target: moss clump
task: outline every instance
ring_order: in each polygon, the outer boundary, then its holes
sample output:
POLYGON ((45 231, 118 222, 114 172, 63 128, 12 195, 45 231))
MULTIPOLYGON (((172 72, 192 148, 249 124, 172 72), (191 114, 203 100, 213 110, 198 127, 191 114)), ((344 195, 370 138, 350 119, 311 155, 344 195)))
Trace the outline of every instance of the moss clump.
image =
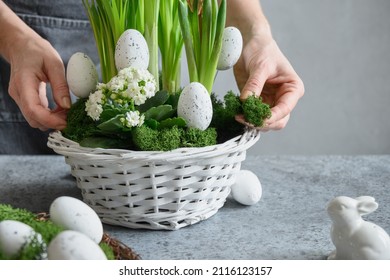
POLYGON ((211 97, 213 108, 213 116, 212 121, 210 126, 215 127, 218 133, 218 143, 224 142, 230 139, 243 133, 244 128, 242 124, 238 123, 235 119, 235 115, 242 113, 242 109, 241 102, 238 96, 231 91, 229 91, 224 97, 222 101, 218 99, 215 94, 212 94, 211 97))
POLYGON ((262 98, 260 97, 250 96, 245 100, 243 102, 242 107, 245 119, 250 123, 256 126, 256 127, 260 127, 264 125, 264 120, 271 117, 271 110, 269 105, 265 103, 262 102, 262 98))
POLYGON ((74 141, 79 142, 84 139, 97 133, 98 129, 96 128, 96 124, 87 114, 85 110, 85 106, 86 98, 80 98, 73 104, 67 114, 67 126, 62 132, 66 138, 70 139, 74 141))
POLYGON ((217 134, 215 128, 209 128, 203 131, 195 128, 186 129, 175 126, 158 130, 156 130, 144 125, 136 128, 132 131, 132 140, 139 150, 148 151, 169 151, 181 147, 202 147, 216 144, 217 134))
POLYGON ((182 137, 182 146, 185 147, 204 147, 214 145, 217 143, 217 132, 215 128, 210 127, 204 131, 194 128, 190 128, 186 130, 182 137))

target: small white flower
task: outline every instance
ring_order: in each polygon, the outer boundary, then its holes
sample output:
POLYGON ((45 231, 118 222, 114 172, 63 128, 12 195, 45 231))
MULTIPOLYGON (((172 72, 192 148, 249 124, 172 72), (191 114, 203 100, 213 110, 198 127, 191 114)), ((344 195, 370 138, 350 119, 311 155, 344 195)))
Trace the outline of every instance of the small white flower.
POLYGON ((91 103, 102 103, 103 95, 103 94, 102 90, 98 90, 94 92, 95 93, 90 94, 89 99, 91 103))
POLYGON ((137 81, 132 81, 132 82, 128 84, 128 87, 124 94, 124 96, 131 98, 133 98, 141 93, 141 88, 139 86, 137 81))
POLYGON ((133 77, 134 69, 135 68, 129 67, 127 68, 125 68, 119 71, 118 76, 125 80, 130 81, 134 79, 133 77))
POLYGON ((141 93, 138 94, 133 97, 134 103, 135 105, 139 105, 144 104, 147 98, 147 96, 141 93))
POLYGON ((100 115, 103 111, 102 104, 105 102, 103 101, 104 95, 102 91, 103 90, 96 90, 94 93, 90 94, 88 99, 86 102, 85 107, 85 111, 86 111, 88 116, 89 116, 94 120, 96 121, 100 119, 100 115))
POLYGON ((97 121, 100 119, 100 115, 103 111, 102 105, 97 103, 93 103, 89 100, 86 101, 86 106, 85 110, 86 110, 88 116, 90 116, 93 120, 97 121))
POLYGON ((128 113, 127 111, 125 118, 126 116, 126 126, 129 127, 141 126, 143 124, 144 120, 144 115, 141 116, 139 112, 140 111, 129 111, 128 113))
POLYGON ((107 86, 110 91, 117 92, 122 91, 126 85, 126 81, 123 77, 115 76, 108 82, 107 86))
POLYGON ((154 81, 149 81, 151 80, 147 81, 145 86, 144 87, 145 94, 147 98, 150 98, 154 96, 156 91, 156 85, 154 81))
POLYGON ((107 89, 107 85, 103 83, 98 83, 96 87, 97 90, 103 90, 107 89))

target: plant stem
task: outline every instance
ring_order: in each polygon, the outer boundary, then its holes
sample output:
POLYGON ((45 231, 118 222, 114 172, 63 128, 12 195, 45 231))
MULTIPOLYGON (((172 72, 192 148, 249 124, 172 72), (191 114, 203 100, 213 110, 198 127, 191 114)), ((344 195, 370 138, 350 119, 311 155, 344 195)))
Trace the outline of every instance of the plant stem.
POLYGON ((165 0, 160 2, 159 32, 158 36, 161 55, 162 69, 162 85, 163 89, 171 93, 179 92, 181 84, 180 67, 181 55, 183 44, 183 40, 180 28, 178 14, 178 6, 179 4, 177 0, 165 0))
POLYGON ((226 0, 221 0, 218 8, 218 0, 195 0, 188 2, 184 0, 180 0, 179 9, 179 15, 180 23, 187 55, 188 67, 191 82, 199 82, 204 85, 210 94, 214 83, 214 79, 217 69, 218 60, 222 45, 222 37, 225 26, 226 18, 226 0))
MULTIPOLYGON (((149 4, 147 9, 145 9, 145 31, 144 36, 149 48, 149 65, 148 69, 150 73, 154 76, 157 81, 159 81, 158 55, 159 54, 158 49, 158 24, 159 12, 160 0, 149 0, 148 2, 149 4)), ((157 82, 157 86, 157 90, 159 90, 159 83, 157 82)))

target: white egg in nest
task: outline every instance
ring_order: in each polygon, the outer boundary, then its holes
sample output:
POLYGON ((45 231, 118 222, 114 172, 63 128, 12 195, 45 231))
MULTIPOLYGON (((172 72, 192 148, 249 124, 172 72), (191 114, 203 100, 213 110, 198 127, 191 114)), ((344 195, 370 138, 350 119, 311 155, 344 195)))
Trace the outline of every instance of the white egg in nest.
POLYGON ((237 62, 241 55, 242 50, 243 46, 243 41, 241 33, 236 27, 226 27, 223 32, 222 45, 217 66, 217 70, 227 70, 233 67, 237 62))
POLYGON ((192 82, 184 88, 179 97, 177 111, 178 116, 186 120, 187 126, 193 128, 197 128, 203 130, 207 129, 211 122, 213 114, 213 109, 210 95, 205 87, 201 83, 197 82, 192 82))
POLYGON ((64 229, 77 231, 82 233, 86 235, 96 243, 98 243, 102 240, 103 234, 103 227, 102 223, 100 219, 94 210, 88 205, 82 201, 78 199, 71 197, 66 196, 62 196, 55 199, 50 206, 49 212, 51 221, 55 224, 64 228, 64 229))
POLYGON ((69 60, 67 65, 66 74, 67 81, 70 91, 76 96, 82 98, 88 97, 90 93, 94 91, 98 82, 98 74, 95 65, 89 56, 81 52, 77 52, 72 55, 69 60))
POLYGON ((42 236, 38 233, 35 232, 33 228, 26 224, 19 221, 11 220, 3 220, 0 224, 0 252, 4 255, 10 258, 16 257, 21 251, 24 247, 28 245, 35 240, 35 241, 44 246, 42 236))
POLYGON ((47 251, 48 259, 51 260, 106 260, 107 258, 101 247, 92 240, 87 236, 82 233, 75 231, 69 230, 65 230, 60 233, 49 243, 47 251))
POLYGON ((240 170, 236 175, 235 183, 231 187, 231 194, 234 200, 235 200, 241 204, 250 206, 255 204, 261 199, 262 193, 262 188, 261 183, 257 176, 252 171, 246 170, 240 170))
POLYGON ((119 71, 125 68, 131 67, 139 69, 147 69, 149 64, 149 51, 147 43, 145 39, 141 33, 137 30, 133 29, 128 29, 121 35, 117 42, 115 50, 115 64, 118 71, 119 71))

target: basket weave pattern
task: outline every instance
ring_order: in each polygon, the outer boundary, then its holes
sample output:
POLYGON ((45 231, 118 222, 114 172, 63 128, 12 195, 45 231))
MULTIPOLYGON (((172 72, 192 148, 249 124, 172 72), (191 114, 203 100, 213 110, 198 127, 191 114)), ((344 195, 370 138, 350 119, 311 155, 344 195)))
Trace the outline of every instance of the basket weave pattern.
POLYGON ((76 143, 62 136, 60 132, 54 132, 49 135, 48 146, 57 153, 65 156, 65 161, 71 168, 71 173, 77 180, 77 186, 81 189, 83 200, 95 210, 104 223, 132 228, 160 229, 173 230, 205 220, 215 214, 224 204, 226 199, 230 192, 230 186, 235 182, 235 174, 241 169, 241 163, 245 158, 247 149, 257 142, 260 136, 259 132, 255 130, 248 130, 242 135, 221 144, 200 148, 182 148, 167 152, 153 152, 107 149, 96 149, 81 147, 76 143))

